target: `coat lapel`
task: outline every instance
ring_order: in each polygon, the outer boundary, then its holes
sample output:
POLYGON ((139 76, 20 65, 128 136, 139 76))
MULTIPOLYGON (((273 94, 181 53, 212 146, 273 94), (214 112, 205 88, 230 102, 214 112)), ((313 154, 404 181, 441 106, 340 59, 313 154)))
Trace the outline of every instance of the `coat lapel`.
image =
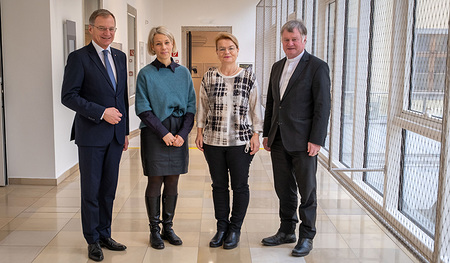
POLYGON ((277 67, 275 72, 274 75, 275 82, 273 86, 273 95, 274 93, 276 97, 274 97, 280 101, 281 101, 280 94, 280 83, 281 77, 285 63, 286 63, 286 58, 285 58, 279 63, 281 64, 277 67))
POLYGON ((305 68, 309 60, 309 53, 305 51, 305 52, 302 57, 297 66, 289 81, 285 91, 283 97, 284 98, 292 88, 297 81, 297 80, 300 76, 302 72, 305 68))

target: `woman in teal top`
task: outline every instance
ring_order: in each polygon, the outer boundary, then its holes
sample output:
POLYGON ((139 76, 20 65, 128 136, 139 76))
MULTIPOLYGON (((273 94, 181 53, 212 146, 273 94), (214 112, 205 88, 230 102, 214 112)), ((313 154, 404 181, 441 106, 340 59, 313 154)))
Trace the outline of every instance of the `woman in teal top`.
POLYGON ((160 26, 152 29, 149 34, 148 41, 148 52, 157 57, 152 63, 142 68, 138 75, 137 82, 135 110, 141 121, 141 155, 144 175, 148 177, 148 182, 145 197, 146 206, 150 224, 150 245, 156 249, 164 249, 164 238, 174 245, 181 245, 182 241, 174 232, 172 228, 175 208, 178 194, 177 190, 179 175, 187 172, 189 160, 188 151, 188 135, 193 126, 196 104, 195 93, 191 76, 189 70, 173 61, 171 54, 176 48, 173 35, 165 28, 160 26), (162 195, 162 222, 160 218, 161 188, 164 183, 164 189, 162 195), (162 223, 162 230, 158 224, 162 223))

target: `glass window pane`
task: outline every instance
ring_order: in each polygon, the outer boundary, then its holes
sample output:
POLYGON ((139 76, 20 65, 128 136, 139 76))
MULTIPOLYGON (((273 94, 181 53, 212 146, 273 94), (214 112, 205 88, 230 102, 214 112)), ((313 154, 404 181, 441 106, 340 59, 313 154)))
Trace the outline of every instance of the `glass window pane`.
POLYGON ((402 162, 401 187, 399 202, 399 210, 407 216, 428 234, 433 237, 435 232, 436 212, 436 207, 439 173, 440 151, 440 143, 410 131, 404 130, 402 162))
MULTIPOLYGON (((390 82, 391 64, 386 62, 391 60, 389 50, 392 32, 392 20, 385 18, 392 15, 393 3, 391 0, 376 0, 374 4, 372 12, 373 16, 372 26, 371 49, 369 60, 371 65, 369 79, 370 81, 367 100, 367 107, 366 111, 368 115, 366 122, 365 144, 364 167, 369 168, 381 168, 385 166, 386 133, 390 82)), ((363 181, 373 188, 377 192, 382 196, 384 191, 384 172, 366 172, 363 177, 363 181)))
POLYGON ((449 3, 444 3, 440 1, 415 0, 415 14, 413 14, 413 37, 412 50, 413 58, 411 68, 411 72, 412 76, 410 81, 409 110, 427 114, 435 117, 442 118, 445 80, 447 51, 449 11, 449 3), (446 8, 441 5, 447 5, 446 8))
POLYGON ((348 0, 348 5, 347 7, 348 15, 346 23, 347 25, 346 32, 345 61, 344 78, 345 78, 342 89, 341 122, 341 134, 340 157, 340 162, 351 167, 353 132, 353 120, 354 96, 356 81, 356 76, 357 44, 358 22, 358 12, 359 0, 348 0))

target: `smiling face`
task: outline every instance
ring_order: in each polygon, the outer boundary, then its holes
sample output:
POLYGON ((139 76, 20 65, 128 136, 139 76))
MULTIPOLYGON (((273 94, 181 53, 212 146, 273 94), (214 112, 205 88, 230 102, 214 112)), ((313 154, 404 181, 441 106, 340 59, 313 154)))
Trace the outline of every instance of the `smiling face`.
POLYGON ((287 30, 283 31, 282 36, 282 41, 283 49, 288 59, 291 59, 296 57, 302 53, 305 48, 306 42, 306 36, 302 36, 296 27, 295 29, 294 27, 293 32, 288 32, 287 30))
POLYGON ((115 34, 115 22, 114 18, 111 16, 104 17, 102 16, 98 16, 95 20, 95 21, 94 25, 89 25, 89 31, 92 37, 92 40, 97 44, 104 49, 105 49, 113 42, 115 34), (114 30, 110 30, 110 29, 114 29, 114 30))
POLYGON ((225 63, 235 63, 236 60, 238 56, 239 50, 234 42, 229 39, 222 39, 217 42, 217 53, 218 57, 222 64, 225 63))
POLYGON ((157 57, 160 62, 164 62, 165 61, 170 60, 172 51, 173 49, 173 44, 167 36, 163 34, 155 34, 153 40, 152 50, 155 52, 157 57))

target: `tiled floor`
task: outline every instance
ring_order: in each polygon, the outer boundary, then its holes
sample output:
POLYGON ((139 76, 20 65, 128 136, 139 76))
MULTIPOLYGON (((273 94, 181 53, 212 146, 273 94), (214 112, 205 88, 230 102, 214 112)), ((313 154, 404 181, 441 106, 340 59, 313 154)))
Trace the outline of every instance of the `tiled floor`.
MULTIPOLYGON (((210 180, 206 163, 201 152, 194 148, 190 149, 190 164, 189 173, 181 176, 179 184, 179 200, 174 222, 174 229, 183 240, 183 245, 177 247, 167 244, 165 250, 155 250, 148 246, 149 238, 148 221, 143 198, 147 179, 142 174, 139 149, 139 136, 131 140, 130 150, 123 154, 119 182, 114 210, 114 219, 112 229, 114 239, 127 245, 128 249, 122 253, 104 250, 105 258, 103 262, 184 262, 203 262, 207 263, 218 262, 284 262, 346 263, 359 262, 417 262, 380 224, 373 220, 356 201, 339 186, 326 170, 321 167, 318 172, 318 196, 319 200, 317 224, 318 233, 314 241, 314 250, 304 258, 296 258, 289 256, 294 244, 288 244, 275 247, 263 247, 260 242, 262 238, 274 234, 278 227, 278 202, 274 192, 270 158, 269 154, 263 150, 258 152, 251 166, 250 181, 251 197, 249 209, 243 226, 240 245, 236 249, 230 250, 208 247, 209 240, 215 234, 215 223, 211 195, 210 180)), ((89 262, 87 255, 87 246, 81 233, 79 175, 75 173, 57 186, 38 186, 12 185, 0 188, 0 262, 52 262, 89 262)))

